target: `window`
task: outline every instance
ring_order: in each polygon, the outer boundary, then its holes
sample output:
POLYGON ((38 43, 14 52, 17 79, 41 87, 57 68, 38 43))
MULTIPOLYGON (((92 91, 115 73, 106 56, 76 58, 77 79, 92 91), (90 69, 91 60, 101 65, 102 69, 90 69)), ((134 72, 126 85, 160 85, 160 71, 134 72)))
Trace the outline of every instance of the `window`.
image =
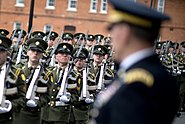
POLYGON ((16 29, 21 29, 21 22, 14 22, 13 27, 14 31, 16 29))
POLYGON ((77 11, 77 0, 68 0, 68 10, 71 11, 77 11))
POLYGON ((101 8, 100 13, 105 13, 106 15, 108 7, 107 6, 107 0, 101 0, 101 8))
POLYGON ((52 25, 47 24, 44 26, 44 30, 45 34, 46 32, 50 32, 51 29, 52 31, 52 25))
POLYGON ((55 0, 47 0, 46 3, 46 9, 55 9, 55 0))
POLYGON ((158 3, 157 10, 162 13, 164 12, 164 8, 165 0, 158 0, 158 3))
POLYGON ((16 0, 16 2, 15 6, 20 7, 24 7, 24 0, 16 0))
POLYGON ((91 12, 97 12, 97 6, 98 0, 91 0, 90 11, 91 12))

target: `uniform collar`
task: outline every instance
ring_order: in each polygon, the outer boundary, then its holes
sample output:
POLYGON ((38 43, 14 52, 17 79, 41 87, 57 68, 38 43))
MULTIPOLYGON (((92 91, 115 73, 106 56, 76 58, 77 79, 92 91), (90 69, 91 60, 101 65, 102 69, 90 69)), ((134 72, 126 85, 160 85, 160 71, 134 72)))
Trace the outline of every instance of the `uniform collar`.
POLYGON ((139 61, 152 55, 154 55, 154 53, 153 48, 148 48, 141 50, 134 53, 130 55, 123 60, 122 61, 120 65, 120 68, 124 69, 125 70, 126 70, 139 61))

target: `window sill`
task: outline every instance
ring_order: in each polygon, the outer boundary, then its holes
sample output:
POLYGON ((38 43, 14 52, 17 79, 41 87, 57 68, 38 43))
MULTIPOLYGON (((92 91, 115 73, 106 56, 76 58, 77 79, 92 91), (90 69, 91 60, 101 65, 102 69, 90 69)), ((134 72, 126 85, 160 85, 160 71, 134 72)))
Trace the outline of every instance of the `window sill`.
POLYGON ((24 7, 24 4, 15 4, 15 7, 24 7))
POLYGON ((76 12, 77 10, 78 9, 68 8, 67 11, 76 12))
POLYGON ((97 11, 90 10, 89 13, 97 13, 97 11))
POLYGON ((55 10, 55 7, 53 6, 46 6, 45 9, 50 10, 55 10))
POLYGON ((98 13, 103 14, 107 14, 107 11, 101 11, 98 13))

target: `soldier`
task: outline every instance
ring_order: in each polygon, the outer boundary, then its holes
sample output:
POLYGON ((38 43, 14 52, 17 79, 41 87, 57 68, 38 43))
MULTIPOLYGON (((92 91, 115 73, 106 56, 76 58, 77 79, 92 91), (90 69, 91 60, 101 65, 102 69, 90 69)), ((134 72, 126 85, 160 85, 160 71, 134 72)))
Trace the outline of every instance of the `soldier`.
POLYGON ((120 67, 118 71, 118 76, 110 86, 98 96, 95 102, 95 108, 92 112, 92 116, 95 117, 94 123, 101 124, 171 124, 177 111, 178 102, 178 93, 176 81, 167 73, 165 69, 161 64, 157 56, 153 51, 153 45, 155 40, 159 34, 160 24, 161 26, 162 21, 170 19, 169 17, 150 8, 140 3, 124 0, 110 0, 114 8, 111 13, 108 19, 110 23, 109 27, 112 39, 112 43, 115 50, 115 60, 120 63, 120 67))
POLYGON ((43 39, 44 38, 46 34, 44 32, 40 31, 34 31, 34 33, 33 31, 31 35, 33 39, 34 38, 38 38, 43 39))
POLYGON ((98 34, 94 35, 96 42, 96 44, 100 45, 104 45, 102 41, 103 41, 104 36, 101 34, 98 34))
POLYGON ((63 40, 62 43, 68 43, 72 45, 73 45, 73 35, 70 33, 64 33, 62 37, 63 40))
POLYGON ((94 39, 96 38, 92 35, 90 34, 88 34, 87 39, 86 46, 85 47, 89 52, 91 49, 92 45, 95 45, 96 44, 94 39))
POLYGON ((9 58, 9 61, 7 61, 8 54, 7 50, 9 49, 12 43, 12 41, 8 38, 2 35, 0 35, 0 77, 1 81, 0 86, 0 123, 3 124, 13 124, 13 120, 15 121, 16 116, 17 114, 23 106, 25 99, 25 86, 24 82, 25 80, 25 76, 22 72, 20 68, 15 67, 14 63, 10 60, 12 58, 9 58))
MULTIPOLYGON (((50 32, 46 32, 46 38, 49 37, 47 42, 48 42, 48 48, 52 48, 54 44, 55 39, 58 37, 58 33, 54 32, 54 31, 51 31, 51 33, 50 32), (50 33, 50 36, 48 36, 49 34, 50 33)), ((47 39, 46 40, 47 40, 47 39)))
MULTIPOLYGON (((65 69, 68 68, 69 63, 73 49, 72 45, 67 43, 60 43, 55 52, 58 63, 53 69, 52 71, 54 75, 54 83, 51 84, 51 86, 49 94, 50 99, 49 104, 44 107, 43 111, 42 120, 42 124, 68 124, 70 115, 71 107, 69 104, 62 101, 59 95, 59 92, 62 84, 61 84, 63 80, 67 80, 63 78, 64 76, 65 69)), ((68 100, 67 102, 69 102, 68 100)))
POLYGON ((102 85, 106 85, 104 86, 108 85, 108 84, 112 79, 114 76, 113 70, 110 69, 107 65, 107 63, 105 59, 105 55, 108 53, 108 49, 105 46, 101 45, 96 45, 94 46, 93 57, 93 61, 94 59, 92 66, 90 70, 91 73, 95 75, 96 81, 97 86, 99 84, 97 83, 102 83, 102 85), (104 82, 99 82, 101 77, 100 76, 101 73, 103 73, 103 77, 102 77, 104 82), (103 67, 104 64, 104 69, 102 71, 104 72, 101 72, 101 68, 103 67))
POLYGON ((26 35, 27 34, 25 30, 22 29, 22 34, 19 33, 21 33, 21 29, 15 29, 14 31, 13 29, 11 36, 12 42, 12 46, 13 46, 18 42, 19 42, 18 45, 20 45, 24 42, 24 38, 26 35), (16 41, 18 40, 19 35, 21 35, 21 37, 20 41, 16 41))
MULTIPOLYGON (((89 83, 84 84, 84 80, 83 78, 88 76, 88 74, 86 66, 86 58, 88 57, 88 53, 87 49, 83 48, 82 48, 80 52, 79 49, 76 49, 73 55, 75 63, 74 63, 75 65, 73 69, 69 75, 68 82, 68 90, 71 94, 71 104, 72 106, 70 120, 70 124, 85 124, 87 123, 89 119, 89 115, 90 105, 93 101, 94 103, 93 94, 90 94, 90 93, 87 86, 88 84, 89 83), (88 96, 86 96, 84 98, 85 93, 88 96), (85 92, 84 94, 84 90, 85 92)), ((87 82, 87 77, 86 80, 87 82)))
POLYGON ((77 33, 75 34, 74 35, 74 43, 75 41, 74 47, 76 48, 80 46, 82 44, 85 37, 85 34, 83 33, 77 33))
POLYGON ((53 78, 50 70, 45 67, 44 63, 41 63, 41 59, 44 51, 48 46, 46 42, 40 38, 32 38, 27 41, 28 47, 28 49, 27 54, 29 58, 28 63, 25 64, 22 68, 26 76, 26 82, 25 82, 27 87, 26 88, 26 102, 21 112, 20 124, 25 124, 25 123, 29 124, 34 122, 36 124, 40 124, 41 118, 41 107, 45 106, 49 101, 49 90, 48 92, 51 83, 53 82, 53 78))
POLYGON ((0 29, 0 35, 7 36, 9 33, 9 31, 5 29, 0 29))

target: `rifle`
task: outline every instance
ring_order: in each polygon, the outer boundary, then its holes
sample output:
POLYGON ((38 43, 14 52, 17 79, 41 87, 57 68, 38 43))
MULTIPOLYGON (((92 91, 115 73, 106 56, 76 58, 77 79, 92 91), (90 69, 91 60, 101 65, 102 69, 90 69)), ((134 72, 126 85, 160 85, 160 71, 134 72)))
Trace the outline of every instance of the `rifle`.
POLYGON ((46 59, 46 65, 49 65, 50 62, 53 55, 54 55, 56 50, 58 46, 59 45, 64 33, 63 34, 63 30, 59 37, 55 46, 52 51, 51 51, 49 55, 46 59))
POLYGON ((53 31, 50 30, 48 35, 45 41, 47 42, 49 39, 51 35, 51 32, 53 31))

